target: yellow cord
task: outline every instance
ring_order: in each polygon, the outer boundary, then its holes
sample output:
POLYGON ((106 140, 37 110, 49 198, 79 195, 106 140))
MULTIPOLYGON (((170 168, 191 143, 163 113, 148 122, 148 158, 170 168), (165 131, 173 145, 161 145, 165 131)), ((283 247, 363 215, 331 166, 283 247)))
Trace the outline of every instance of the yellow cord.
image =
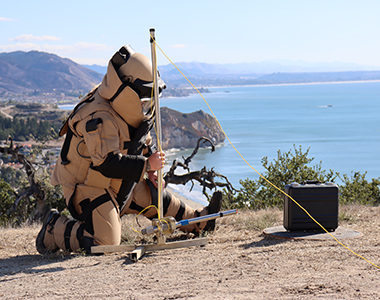
POLYGON ((154 43, 157 47, 174 67, 176 68, 189 83, 199 94, 202 98, 206 104, 216 121, 226 138, 229 142, 233 148, 247 165, 252 169, 262 178, 269 184, 276 189, 288 197, 306 213, 310 218, 328 234, 339 244, 348 250, 352 253, 379 269, 380 267, 362 256, 352 250, 341 242, 333 235, 328 231, 316 220, 310 215, 308 211, 304 208, 294 199, 267 179, 259 172, 252 166, 249 163, 237 149, 227 135, 221 125, 219 121, 216 117, 213 111, 208 103, 200 92, 193 84, 183 73, 170 59, 154 40, 154 43))
POLYGON ((133 224, 139 215, 143 214, 142 213, 150 208, 154 208, 158 211, 157 207, 154 205, 150 205, 146 207, 138 214, 137 214, 132 222, 132 226, 131 226, 133 231, 138 232, 136 233, 141 233, 141 231, 136 230, 133 226, 133 224))

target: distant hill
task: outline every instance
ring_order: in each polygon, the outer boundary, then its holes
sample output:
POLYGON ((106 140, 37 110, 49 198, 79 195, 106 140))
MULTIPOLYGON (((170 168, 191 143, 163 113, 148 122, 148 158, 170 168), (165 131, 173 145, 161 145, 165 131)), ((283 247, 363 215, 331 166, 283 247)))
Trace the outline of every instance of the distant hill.
MULTIPOLYGON (((379 71, 380 67, 365 65, 361 65, 353 63, 337 62, 318 62, 314 63, 302 61, 282 60, 266 60, 268 61, 256 62, 233 63, 223 64, 213 64, 198 62, 179 62, 175 63, 178 68, 187 75, 201 75, 212 74, 227 75, 225 74, 234 75, 260 74, 283 73, 310 73, 333 72, 373 71, 379 71)), ((159 72, 169 77, 180 74, 172 64, 158 65, 159 72)), ((93 65, 83 65, 86 67, 104 75, 107 70, 107 66, 93 65)))
MULTIPOLYGON (((185 62, 176 63, 176 65, 189 79, 195 86, 216 86, 270 84, 314 82, 328 81, 326 82, 348 80, 346 81, 380 79, 378 72, 380 67, 369 66, 343 62, 313 63, 301 61, 279 60, 271 60, 270 61, 243 63, 213 64, 194 62, 189 63, 185 62)), ((189 84, 172 64, 157 66, 162 77, 169 87, 180 87, 189 86, 189 84)))
POLYGON ((259 85, 266 84, 286 84, 301 83, 334 82, 361 81, 380 80, 380 71, 353 71, 349 72, 324 72, 302 73, 275 73, 261 76, 256 78, 249 81, 253 84, 259 85))
MULTIPOLYGON (((380 68, 340 62, 330 63, 317 63, 295 62, 285 61, 281 62, 271 61, 256 63, 222 64, 211 64, 194 62, 188 63, 176 63, 177 66, 195 86, 220 86, 274 84, 301 83, 369 80, 380 80, 380 68)), ((174 66, 170 65, 158 66, 161 76, 166 83, 168 87, 186 87, 190 85, 187 81, 174 66)))
POLYGON ((297 72, 302 73, 329 72, 339 72, 362 71, 376 71, 380 70, 380 68, 375 66, 363 65, 352 63, 338 62, 340 61, 330 62, 309 62, 297 60, 298 61, 288 60, 266 60, 268 61, 257 62, 229 64, 225 64, 224 66, 233 72, 242 74, 247 73, 253 73, 251 72, 262 74, 279 73, 277 72, 286 73, 293 73, 297 72))
POLYGON ((47 92, 52 93, 85 93, 101 81, 103 76, 96 72, 74 62, 69 59, 60 57, 54 54, 36 51, 25 52, 21 51, 6 53, 0 53, 0 93, 13 93, 18 94, 47 92))
MULTIPOLYGON (((196 87, 247 85, 322 82, 372 80, 380 80, 380 71, 374 67, 340 62, 326 63, 310 63, 299 61, 268 61, 256 63, 222 64, 212 64, 196 62, 180 62, 175 64, 196 87)), ((94 85, 100 83, 108 67, 95 65, 80 65, 66 58, 62 58, 57 55, 35 51, 26 52, 18 51, 9 53, 0 53, 0 95, 6 93, 37 95, 41 93, 63 93, 69 96, 76 96, 87 93, 94 85)), ((191 85, 172 64, 158 66, 161 76, 167 84, 168 89, 163 92, 163 96, 177 96, 190 95, 182 89, 191 85)))

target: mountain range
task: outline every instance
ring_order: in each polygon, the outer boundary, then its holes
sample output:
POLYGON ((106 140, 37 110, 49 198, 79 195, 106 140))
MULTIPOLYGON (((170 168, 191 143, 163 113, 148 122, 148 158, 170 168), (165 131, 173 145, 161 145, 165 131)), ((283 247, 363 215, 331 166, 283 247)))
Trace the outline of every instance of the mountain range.
MULTIPOLYGON (((374 80, 380 80, 380 68, 349 63, 338 62, 328 63, 311 63, 300 61, 272 61, 234 64, 212 64, 196 62, 181 62, 175 64, 194 85, 199 87, 210 86, 243 85, 301 83, 343 81, 374 80)), ((95 85, 99 83, 106 71, 106 66, 90 65, 80 65, 67 58, 62 58, 54 54, 36 51, 25 52, 21 51, 6 53, 0 53, 0 94, 62 93, 75 96, 86 93, 95 85)), ((190 86, 188 82, 174 66, 170 64, 158 66, 161 76, 169 88, 178 88, 190 86)))
POLYGON ((35 92, 62 93, 73 93, 78 94, 89 91, 93 86, 101 81, 103 75, 76 63, 69 59, 60 57, 56 55, 37 51, 25 52, 21 51, 6 53, 0 53, 0 93, 5 93, 22 94, 35 92))
MULTIPOLYGON (((157 66, 161 76, 169 88, 189 87, 190 85, 177 68, 196 86, 218 86, 241 85, 276 84, 298 83, 351 81, 366 80, 380 80, 380 67, 341 62, 321 63, 312 63, 301 61, 277 60, 270 61, 232 64, 212 64, 196 62, 178 62, 175 67, 172 64, 157 66)), ((87 65, 87 67, 103 74, 106 72, 106 67, 95 65, 87 65)))
MULTIPOLYGON (((335 61, 336 62, 319 62, 313 63, 304 61, 280 60, 268 60, 266 61, 258 62, 218 64, 213 64, 198 62, 181 62, 175 63, 177 67, 188 75, 213 74, 239 74, 241 75, 254 74, 287 73, 304 73, 327 72, 342 72, 365 71, 379 71, 380 67, 335 61)), ((179 73, 177 69, 171 64, 157 66, 158 70, 162 73, 170 76, 179 73)), ((88 68, 102 74, 106 74, 107 67, 98 65, 84 65, 88 68)))

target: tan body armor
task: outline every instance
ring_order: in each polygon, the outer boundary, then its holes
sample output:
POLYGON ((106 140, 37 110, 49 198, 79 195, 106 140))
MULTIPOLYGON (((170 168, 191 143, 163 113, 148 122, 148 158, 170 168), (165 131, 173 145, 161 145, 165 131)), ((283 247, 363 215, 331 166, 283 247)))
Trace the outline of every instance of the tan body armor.
MULTIPOLYGON (((87 252, 92 245, 119 245, 121 236, 121 226, 120 217, 127 213, 138 213, 151 204, 157 205, 156 190, 150 180, 144 180, 144 175, 146 171, 147 159, 142 153, 142 145, 148 140, 149 119, 142 111, 140 98, 129 83, 122 82, 112 62, 110 62, 107 72, 100 86, 92 91, 78 104, 61 130, 61 134, 66 134, 66 138, 54 170, 51 181, 53 185, 62 185, 64 195, 67 206, 74 220, 70 220, 63 216, 56 216, 50 221, 49 226, 41 239, 44 245, 39 248, 54 250, 76 250, 83 247, 87 252)), ((207 207, 197 212, 164 190, 163 208, 165 216, 173 216, 178 220, 186 219, 207 214, 207 207)), ((206 224, 190 225, 182 229, 186 231, 201 230, 206 224)), ((145 216, 149 218, 157 217, 157 211, 152 208, 144 212, 145 216)))
MULTIPOLYGON (((72 131, 72 135, 70 144, 66 151, 63 163, 62 152, 57 162, 51 181, 53 185, 61 184, 63 188, 67 204, 70 207, 69 201, 74 193, 75 189, 83 185, 100 189, 109 193, 113 201, 118 207, 123 208, 127 203, 128 197, 125 195, 120 196, 121 189, 123 185, 123 178, 118 178, 106 177, 99 171, 95 169, 98 166, 102 165, 106 160, 110 153, 117 157, 127 157, 128 151, 128 146, 131 142, 128 124, 111 108, 110 104, 95 92, 92 101, 84 105, 69 121, 69 132, 72 131)), ((141 155, 135 155, 130 158, 129 169, 123 170, 126 178, 130 177, 129 182, 137 182, 142 181, 145 169, 146 158, 141 155)), ((121 171, 115 170, 115 174, 121 171)), ((130 186, 128 192, 132 190, 130 186)))

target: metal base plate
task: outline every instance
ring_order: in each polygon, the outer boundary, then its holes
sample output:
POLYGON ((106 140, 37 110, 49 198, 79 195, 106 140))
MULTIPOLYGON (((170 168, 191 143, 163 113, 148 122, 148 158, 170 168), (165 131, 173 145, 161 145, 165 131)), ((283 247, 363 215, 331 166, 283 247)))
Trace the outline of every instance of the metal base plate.
POLYGON ((206 237, 202 238, 165 243, 163 244, 132 245, 105 245, 95 246, 91 247, 91 253, 95 254, 96 253, 102 253, 123 252, 131 252, 131 260, 136 261, 143 256, 146 251, 157 251, 161 250, 182 248, 194 246, 203 246, 207 244, 209 238, 206 237))
MULTIPOLYGON (((288 231, 282 226, 277 226, 264 229, 264 234, 273 237, 277 238, 290 239, 297 239, 318 240, 332 240, 334 238, 324 231, 320 230, 321 231, 288 231)), ((363 234, 354 230, 338 227, 335 231, 329 232, 339 240, 342 239, 353 238, 358 237, 363 234)))

